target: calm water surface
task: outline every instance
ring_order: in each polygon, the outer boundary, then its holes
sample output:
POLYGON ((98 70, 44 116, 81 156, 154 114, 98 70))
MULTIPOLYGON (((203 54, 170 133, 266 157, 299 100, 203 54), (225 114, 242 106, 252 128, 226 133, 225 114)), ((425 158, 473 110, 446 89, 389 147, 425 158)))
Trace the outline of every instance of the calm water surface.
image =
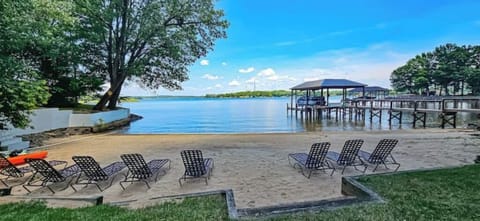
MULTIPOLYGON (((143 98, 140 102, 124 103, 120 106, 130 108, 132 113, 143 116, 143 119, 133 123, 122 132, 132 134, 171 134, 194 133, 287 133, 309 131, 340 130, 395 130, 405 128, 411 128, 411 116, 405 113, 402 125, 395 121, 390 128, 388 124, 388 115, 385 111, 381 122, 376 119, 371 123, 368 119, 368 113, 365 121, 358 121, 346 119, 337 121, 335 119, 307 120, 287 114, 286 104, 290 102, 290 98, 238 98, 226 99, 191 97, 164 97, 160 98, 143 98)), ((459 114, 458 127, 462 127, 465 122, 471 122, 477 116, 459 114)), ((438 116, 429 114, 427 127, 440 127, 438 116)), ((329 102, 338 102, 341 97, 331 97, 329 102)))

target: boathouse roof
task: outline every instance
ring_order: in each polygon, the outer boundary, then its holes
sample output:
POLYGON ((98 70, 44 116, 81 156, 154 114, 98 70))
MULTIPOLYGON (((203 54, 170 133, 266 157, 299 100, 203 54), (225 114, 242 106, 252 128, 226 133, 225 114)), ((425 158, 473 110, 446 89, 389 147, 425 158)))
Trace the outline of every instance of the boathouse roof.
POLYGON ((295 86, 290 89, 293 90, 308 90, 327 89, 335 89, 356 88, 362 88, 368 85, 361 83, 345 79, 321 79, 323 80, 308 81, 301 84, 295 86))
MULTIPOLYGON (((365 92, 380 92, 389 91, 389 89, 380 87, 378 86, 367 86, 369 87, 365 87, 365 92)), ((348 91, 350 93, 359 93, 363 92, 362 88, 355 88, 348 91)))

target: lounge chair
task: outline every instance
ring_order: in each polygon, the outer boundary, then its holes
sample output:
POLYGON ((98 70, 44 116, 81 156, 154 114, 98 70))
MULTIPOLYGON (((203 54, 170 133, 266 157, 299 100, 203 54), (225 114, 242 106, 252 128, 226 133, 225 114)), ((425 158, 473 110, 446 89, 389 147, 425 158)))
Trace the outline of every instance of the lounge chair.
POLYGON ((185 169, 185 171, 182 177, 179 178, 179 183, 182 187, 182 179, 184 182, 188 179, 204 178, 207 186, 208 184, 208 179, 210 179, 212 171, 214 166, 214 162, 212 158, 203 158, 201 150, 184 150, 180 152, 185 169))
POLYGON ((329 142, 324 142, 320 143, 314 143, 311 148, 309 154, 303 153, 293 153, 288 155, 289 164, 295 168, 298 166, 301 170, 302 173, 305 177, 310 178, 313 171, 317 170, 321 170, 325 171, 327 169, 332 169, 330 176, 334 173, 334 168, 325 160, 330 144, 329 142), (304 173, 308 171, 308 176, 304 173))
POLYGON ((387 164, 392 164, 397 166, 394 171, 398 170, 400 166, 400 164, 396 162, 396 161, 392 155, 391 152, 398 142, 398 140, 394 139, 382 139, 378 144, 372 153, 370 153, 360 150, 359 152, 359 156, 361 160, 365 161, 370 164, 375 165, 376 165, 374 169, 373 170, 374 173, 380 164, 384 165, 386 169, 388 169, 387 164))
MULTIPOLYGON (((33 179, 33 176, 27 183, 22 186, 26 189, 28 193, 32 193, 26 186, 36 186, 47 187, 54 195, 55 192, 48 184, 64 182, 69 178, 77 174, 81 171, 79 166, 75 164, 64 168, 65 169, 57 170, 51 165, 46 161, 42 159, 26 159, 26 161, 35 171, 35 173, 41 175, 40 179, 33 179), (40 182, 40 184, 34 184, 40 182)), ((73 178, 67 183, 66 188, 60 189, 63 190, 68 188, 70 182, 72 182, 73 178)))
POLYGON ((150 186, 147 181, 149 179, 155 175, 155 183, 162 168, 168 163, 168 170, 170 167, 170 159, 162 159, 152 160, 147 163, 146 162, 141 154, 124 154, 120 157, 127 166, 128 170, 126 177, 125 175, 125 180, 120 182, 120 185, 124 191, 126 189, 122 184, 126 182, 132 183, 135 182, 144 182, 150 190, 150 186))
POLYGON ((81 176, 79 175, 75 182, 70 185, 76 191, 77 191, 74 185, 83 185, 87 186, 90 184, 94 184, 102 192, 107 188, 111 186, 114 180, 114 175, 125 168, 126 166, 124 162, 114 162, 103 168, 100 167, 100 166, 94 158, 90 156, 73 156, 72 158, 75 163, 79 166, 81 170, 81 174, 83 174, 86 178, 86 180, 80 180, 81 176), (103 189, 100 187, 99 182, 108 181, 110 178, 110 183, 103 189))
POLYGON ((339 166, 343 166, 342 173, 340 174, 343 174, 345 170, 348 166, 352 166, 357 170, 357 166, 364 166, 364 170, 358 170, 365 174, 365 172, 367 167, 364 162, 359 159, 358 154, 358 153, 364 142, 364 141, 360 139, 355 139, 357 140, 347 140, 344 145, 340 153, 339 153, 332 151, 328 151, 326 158, 334 162, 339 166))
MULTIPOLYGON (((0 182, 6 186, 9 187, 9 186, 6 181, 11 178, 19 178, 24 177, 25 174, 29 173, 33 173, 35 172, 33 168, 29 166, 19 167, 18 167, 14 165, 6 158, 2 155, 0 153, 0 174, 3 175, 3 178, 0 178, 0 182)), ((61 165, 62 164, 66 165, 68 163, 65 161, 51 160, 53 161, 48 161, 49 164, 53 166, 61 165)), ((32 178, 32 180, 34 176, 33 174, 32 178)))

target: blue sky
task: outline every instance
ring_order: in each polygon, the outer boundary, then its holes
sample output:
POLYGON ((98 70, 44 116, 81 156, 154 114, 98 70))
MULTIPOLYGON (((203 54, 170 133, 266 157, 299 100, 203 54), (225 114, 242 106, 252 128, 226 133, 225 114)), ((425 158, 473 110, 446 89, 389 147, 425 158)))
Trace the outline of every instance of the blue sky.
POLYGON ((224 10, 230 26, 227 32, 229 38, 216 41, 216 48, 190 68, 189 81, 183 83, 183 91, 171 91, 160 89, 154 91, 144 90, 133 84, 129 84, 123 91, 123 95, 198 95, 253 90, 254 84, 257 90, 287 89, 304 81, 327 78, 346 78, 371 85, 390 87, 389 78, 391 72, 417 54, 433 50, 436 46, 447 43, 480 45, 480 1, 468 0, 408 0, 396 1, 374 0, 352 1, 284 0, 219 0, 216 7, 224 10))

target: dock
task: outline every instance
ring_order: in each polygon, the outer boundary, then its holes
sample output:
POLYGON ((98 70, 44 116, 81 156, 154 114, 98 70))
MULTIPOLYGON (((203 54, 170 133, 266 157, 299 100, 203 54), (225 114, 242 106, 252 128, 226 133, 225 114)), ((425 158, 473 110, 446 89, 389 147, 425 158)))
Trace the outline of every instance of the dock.
POLYGON ((399 96, 397 97, 388 97, 377 99, 346 99, 341 103, 332 103, 324 105, 309 105, 287 104, 287 114, 294 115, 301 118, 322 120, 335 118, 336 121, 346 119, 358 121, 364 121, 368 119, 372 123, 376 118, 380 123, 382 120, 382 115, 388 114, 388 122, 390 127, 395 120, 400 124, 405 123, 403 118, 407 114, 411 115, 413 119, 411 123, 413 128, 426 127, 427 119, 427 114, 435 114, 439 116, 441 120, 441 128, 451 127, 456 129, 457 125, 457 113, 468 113, 480 115, 480 96, 399 96))

